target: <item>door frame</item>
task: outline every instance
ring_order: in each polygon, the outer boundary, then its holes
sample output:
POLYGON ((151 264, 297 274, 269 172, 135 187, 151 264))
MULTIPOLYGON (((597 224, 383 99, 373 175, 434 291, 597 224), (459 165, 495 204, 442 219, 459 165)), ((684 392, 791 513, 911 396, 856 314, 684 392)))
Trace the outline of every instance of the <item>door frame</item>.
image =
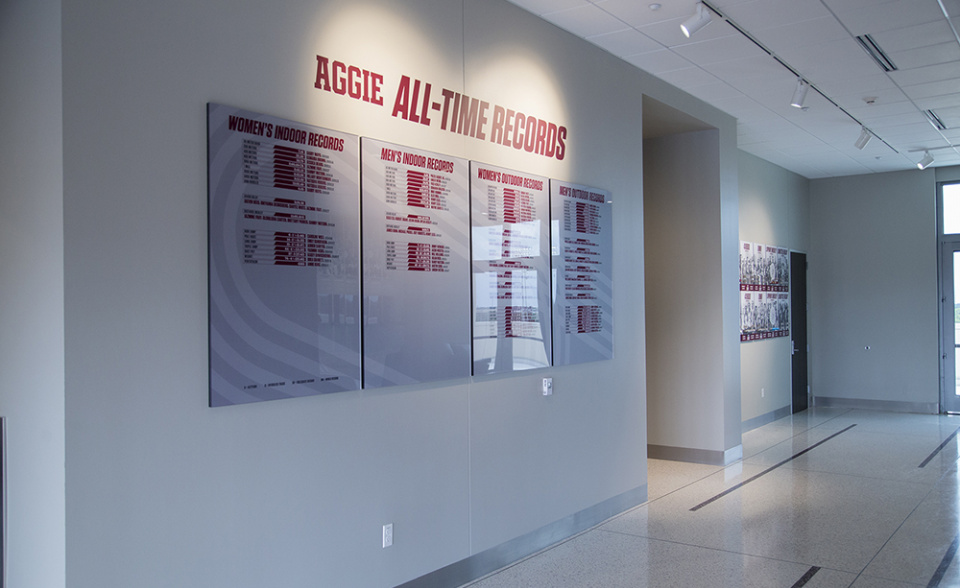
POLYGON ((809 335, 807 327, 808 321, 807 312, 809 305, 807 295, 807 273, 808 265, 806 253, 790 250, 790 325, 791 363, 791 414, 805 410, 811 406, 809 379, 809 335), (800 270, 794 266, 796 261, 802 261, 804 265, 802 272, 803 277, 802 282, 803 287, 802 298, 795 284, 795 277, 800 270), (799 316, 795 309, 798 299, 802 299, 802 334, 797 328, 799 316), (798 348, 798 335, 803 335, 800 339, 798 348))
POLYGON ((960 252, 960 233, 944 234, 944 220, 943 189, 945 185, 960 185, 957 181, 937 182, 937 243, 939 338, 939 351, 940 387, 939 400, 941 413, 960 413, 960 397, 956 395, 957 388, 956 381, 957 371, 956 352, 957 346, 954 316, 954 252, 960 252))

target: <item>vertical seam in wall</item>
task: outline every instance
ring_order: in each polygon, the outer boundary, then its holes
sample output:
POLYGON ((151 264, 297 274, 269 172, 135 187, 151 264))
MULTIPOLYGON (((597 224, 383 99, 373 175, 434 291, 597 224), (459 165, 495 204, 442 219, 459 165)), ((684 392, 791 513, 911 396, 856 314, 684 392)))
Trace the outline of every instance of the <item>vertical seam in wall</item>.
MULTIPOLYGON (((468 502, 467 506, 468 510, 468 555, 474 555, 473 544, 473 498, 472 493, 473 489, 472 476, 473 463, 472 458, 472 366, 471 368, 471 377, 467 387, 467 410, 468 456, 467 467, 468 487, 467 492, 468 502)), ((465 91, 466 83, 466 44, 465 40, 466 30, 465 16, 466 0, 461 0, 461 92, 465 91)), ((472 338, 473 321, 471 317, 471 336, 472 338)), ((468 206, 468 215, 472 212, 468 206)), ((472 249, 470 258, 472 261, 472 249)), ((471 287, 471 298, 472 296, 472 285, 471 287)))

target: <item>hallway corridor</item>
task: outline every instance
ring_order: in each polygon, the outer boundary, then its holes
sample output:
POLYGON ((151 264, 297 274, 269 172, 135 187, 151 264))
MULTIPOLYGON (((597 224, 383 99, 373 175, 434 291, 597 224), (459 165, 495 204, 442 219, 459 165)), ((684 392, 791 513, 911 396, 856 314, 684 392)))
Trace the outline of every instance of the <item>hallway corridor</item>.
POLYGON ((596 588, 729 587, 890 588, 924 586, 960 586, 960 558, 956 554, 960 536, 960 472, 958 468, 960 416, 899 414, 859 410, 814 408, 743 434, 744 459, 725 467, 653 460, 648 461, 648 502, 524 560, 467 585, 471 588, 596 588))

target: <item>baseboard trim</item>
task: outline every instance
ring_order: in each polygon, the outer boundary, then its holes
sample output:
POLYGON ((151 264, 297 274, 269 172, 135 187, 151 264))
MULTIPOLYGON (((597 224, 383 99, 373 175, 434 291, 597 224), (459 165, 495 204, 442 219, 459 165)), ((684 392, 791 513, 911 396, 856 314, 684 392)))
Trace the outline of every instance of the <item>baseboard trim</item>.
POLYGON ((742 444, 724 451, 709 450, 655 445, 648 445, 647 449, 649 458, 713 465, 725 466, 742 458, 743 454, 742 444))
POLYGON ((395 588, 449 588, 471 582, 591 528, 629 509, 646 502, 649 488, 645 485, 626 492, 509 541, 399 585, 395 588))
POLYGON ((788 416, 791 414, 791 406, 787 405, 773 411, 747 420, 742 422, 741 428, 742 434, 747 432, 788 416))
POLYGON ((912 402, 880 400, 857 399, 833 397, 815 396, 812 403, 815 407, 838 408, 847 408, 909 413, 932 414, 938 414, 940 410, 939 403, 912 402))

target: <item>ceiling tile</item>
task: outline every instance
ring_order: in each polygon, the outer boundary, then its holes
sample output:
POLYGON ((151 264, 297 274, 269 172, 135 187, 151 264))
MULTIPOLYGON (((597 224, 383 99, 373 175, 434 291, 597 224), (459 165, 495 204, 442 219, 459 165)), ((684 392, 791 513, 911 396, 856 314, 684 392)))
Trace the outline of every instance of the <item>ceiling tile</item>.
POLYGON ((587 37, 624 30, 628 26, 592 3, 583 6, 556 12, 546 13, 542 15, 544 19, 581 37, 587 37))
POLYGON ((780 26, 787 23, 794 23, 832 16, 828 9, 818 0, 798 0, 784 1, 756 0, 730 6, 726 11, 727 16, 744 29, 753 32, 780 26))
POLYGON ((757 56, 769 57, 750 40, 738 35, 719 38, 674 47, 673 51, 695 63, 707 66, 713 63, 757 56))
POLYGON ((913 99, 920 99, 951 94, 955 94, 960 91, 960 79, 954 79, 901 87, 907 96, 913 99))
MULTIPOLYGON (((889 73, 890 76, 896 83, 902 87, 948 80, 958 80, 958 89, 960 89, 960 61, 955 61, 951 63, 943 63, 936 65, 905 70, 895 71, 889 73)), ((960 59, 960 44, 957 47, 957 59, 960 59)))
MULTIPOLYGON (((887 53, 891 60, 901 71, 909 69, 952 62, 960 59, 960 44, 954 41, 907 50, 887 53)), ((895 71, 890 74, 899 73, 895 71)))
POLYGON ((631 28, 621 31, 588 37, 587 40, 603 48, 617 56, 622 56, 661 50, 665 48, 663 46, 643 34, 631 28))
POLYGON ((871 33, 871 36, 884 51, 889 53, 904 51, 926 46, 949 42, 957 42, 946 19, 941 18, 931 22, 910 26, 903 26, 880 32, 871 33))
POLYGON ((926 1, 916 0, 903 0, 893 2, 873 3, 865 7, 845 9, 835 9, 836 16, 855 35, 872 34, 894 29, 938 21, 944 19, 937 2, 930 0, 926 1))
POLYGON ((853 39, 848 38, 843 40, 808 45, 783 52, 780 56, 793 66, 804 76, 816 84, 821 84, 824 80, 845 79, 851 77, 851 74, 865 76, 882 72, 853 39))
POLYGON ((680 23, 690 17, 694 12, 694 2, 660 0, 660 8, 652 11, 649 7, 653 0, 606 0, 598 4, 607 12, 633 27, 640 27, 667 20, 680 19, 680 23))
POLYGON ((836 20, 831 17, 817 19, 771 28, 767 28, 761 31, 751 32, 757 39, 775 53, 779 55, 785 55, 795 48, 820 44, 840 40, 849 39, 849 34, 836 20))
POLYGON ((871 129, 878 134, 893 136, 900 134, 904 134, 905 129, 924 130, 930 130, 930 124, 926 117, 919 112, 914 112, 910 114, 878 118, 871 121, 871 129))
POLYGON ((676 54, 669 50, 664 49, 659 51, 650 52, 634 55, 624 56, 625 60, 643 70, 655 75, 661 74, 665 72, 689 68, 694 66, 691 62, 676 54))
POLYGON ((826 79, 816 79, 816 86, 836 100, 838 97, 856 93, 858 102, 861 97, 874 96, 881 96, 884 91, 895 90, 902 96, 894 82, 885 74, 880 72, 857 75, 848 73, 848 77, 840 77, 830 76, 826 79))
POLYGON ((534 14, 541 15, 550 12, 555 12, 572 8, 584 6, 591 3, 587 0, 508 0, 512 3, 534 14))
MULTIPOLYGON (((714 84, 699 85, 681 86, 680 87, 695 96, 713 105, 718 100, 743 96, 742 92, 735 89, 723 82, 719 82, 714 84)), ((679 72, 671 72, 663 75, 666 76, 679 72)))
POLYGON ((914 101, 918 108, 922 110, 927 110, 929 109, 938 110, 942 108, 951 107, 960 104, 960 92, 945 94, 943 95, 917 99, 914 101))
POLYGON ((739 89, 746 83, 768 83, 772 79, 792 79, 792 74, 781 65, 771 58, 765 55, 760 56, 722 62, 711 65, 709 71, 721 79, 728 81, 732 86, 739 89))
POLYGON ((904 99, 903 101, 882 103, 878 101, 873 104, 867 104, 866 102, 841 104, 846 109, 853 115, 865 122, 878 118, 894 115, 900 115, 906 113, 915 113, 917 109, 914 104, 904 99))
MULTIPOLYGON (((709 72, 699 67, 690 67, 688 68, 662 73, 659 77, 665 81, 680 88, 692 93, 690 89, 700 87, 708 87, 720 86, 729 87, 709 72)), ((739 94, 736 90, 730 89, 729 91, 739 94)))

